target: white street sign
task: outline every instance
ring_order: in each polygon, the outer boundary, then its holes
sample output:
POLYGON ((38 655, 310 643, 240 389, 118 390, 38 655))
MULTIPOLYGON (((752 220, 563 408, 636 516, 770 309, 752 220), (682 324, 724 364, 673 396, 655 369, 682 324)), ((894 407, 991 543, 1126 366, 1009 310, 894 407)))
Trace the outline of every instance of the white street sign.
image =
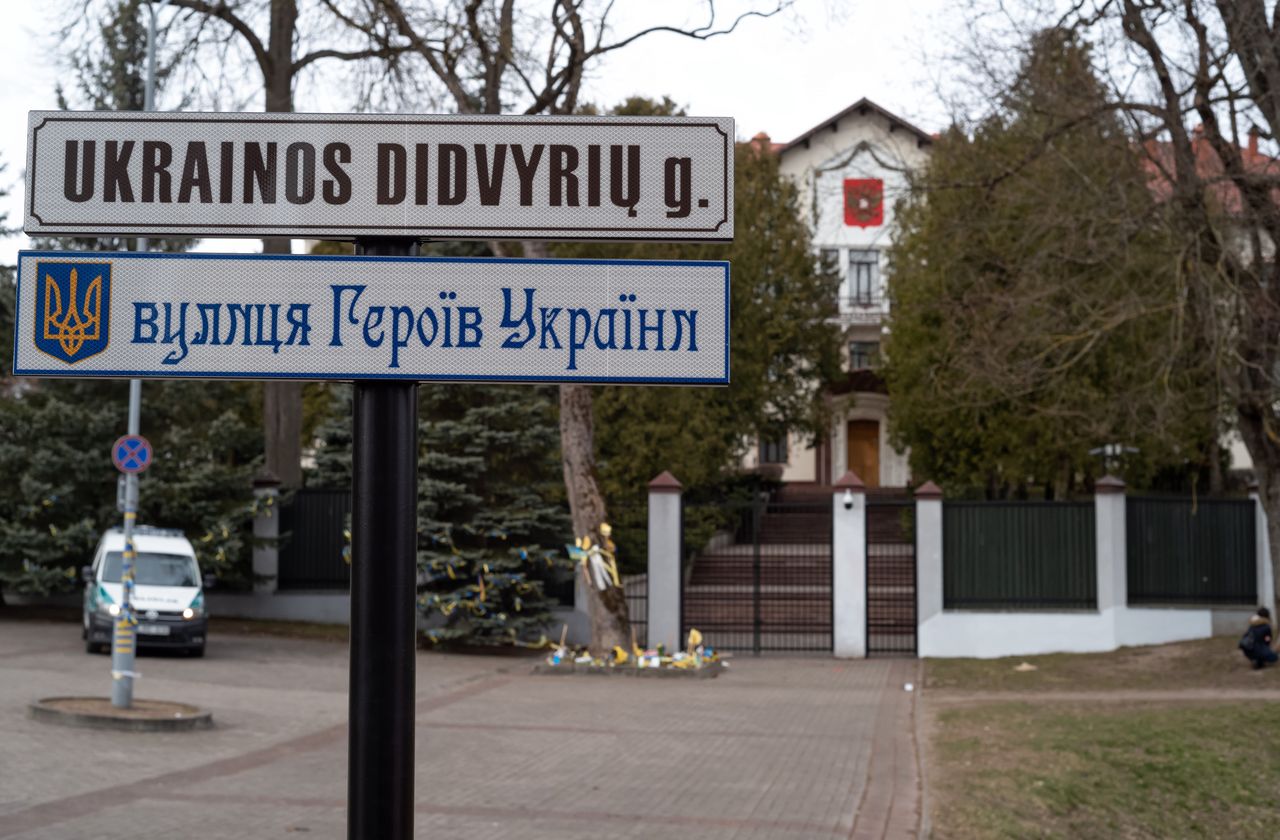
POLYGON ((19 253, 14 372, 18 376, 477 381, 724 385, 729 383, 729 263, 708 261, 543 260, 23 251, 19 253))
POLYGON ((25 232, 32 234, 342 238, 390 236, 450 239, 729 240, 733 238, 733 119, 725 118, 647 117, 558 117, 84 112, 34 111, 29 114, 25 232))

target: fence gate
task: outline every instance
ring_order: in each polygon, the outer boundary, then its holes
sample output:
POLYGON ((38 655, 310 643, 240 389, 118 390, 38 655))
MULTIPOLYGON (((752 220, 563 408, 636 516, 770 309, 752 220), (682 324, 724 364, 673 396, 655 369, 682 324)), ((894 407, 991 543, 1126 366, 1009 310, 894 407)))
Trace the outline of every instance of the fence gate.
POLYGON ((684 584, 681 621, 683 638, 692 627, 698 629, 713 648, 740 651, 832 651, 832 517, 830 496, 818 501, 759 500, 741 505, 686 505, 683 512, 684 584))
POLYGON ((915 656, 917 651, 915 528, 915 502, 910 498, 869 495, 867 499, 866 528, 866 582, 867 586, 866 639, 868 656, 915 656))
POLYGON ((282 590, 347 589, 350 585, 350 566, 344 558, 346 520, 351 511, 351 494, 345 490, 304 488, 296 491, 291 500, 280 508, 280 528, 282 539, 279 555, 278 588, 282 590))

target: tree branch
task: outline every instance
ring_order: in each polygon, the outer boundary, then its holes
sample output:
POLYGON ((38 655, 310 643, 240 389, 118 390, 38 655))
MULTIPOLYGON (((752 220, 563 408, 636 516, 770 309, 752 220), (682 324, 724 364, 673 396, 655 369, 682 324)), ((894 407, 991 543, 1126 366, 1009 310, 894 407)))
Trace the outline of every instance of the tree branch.
POLYGON ((215 4, 199 0, 171 0, 171 5, 176 8, 183 8, 203 15, 207 18, 213 18, 223 21, 244 39, 252 52, 265 79, 270 75, 272 62, 263 42, 250 26, 230 9, 224 0, 220 0, 215 4))

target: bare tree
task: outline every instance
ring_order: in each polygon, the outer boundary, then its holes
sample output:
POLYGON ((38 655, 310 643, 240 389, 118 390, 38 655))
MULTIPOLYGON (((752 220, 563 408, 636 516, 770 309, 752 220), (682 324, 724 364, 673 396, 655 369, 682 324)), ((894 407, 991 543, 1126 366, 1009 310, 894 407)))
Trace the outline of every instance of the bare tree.
MULTIPOLYGON (((169 0, 177 15, 164 28, 169 41, 176 44, 176 53, 165 62, 171 72, 170 87, 181 91, 184 97, 220 108, 252 105, 256 95, 245 96, 247 91, 261 91, 263 109, 268 112, 293 112, 299 80, 325 62, 337 62, 381 68, 375 79, 384 80, 389 69, 394 76, 396 58, 405 47, 389 44, 385 38, 371 39, 364 28, 353 28, 330 0, 278 0, 169 0)), ((301 485, 302 382, 271 381, 264 384, 263 412, 267 469, 288 486, 301 485)), ((86 0, 74 4, 75 20, 62 30, 64 40, 79 44, 80 28, 101 15, 97 7, 110 0, 86 0)), ((289 253, 289 239, 264 238, 263 253, 289 253)), ((354 95, 358 105, 369 101, 368 86, 354 95)))
MULTIPOLYGON (((1280 240, 1280 162, 1274 154, 1280 133, 1280 8, 1261 0, 1076 0, 1059 16, 1045 3, 1022 19, 1033 27, 1050 23, 1078 31, 1096 45, 1095 56, 1111 90, 1107 107, 1124 115, 1152 175, 1150 185, 1167 207, 1161 218, 1170 226, 1180 247, 1170 281, 1183 286, 1187 316, 1185 339, 1209 355, 1228 425, 1238 429, 1252 460, 1267 515, 1275 583, 1280 587, 1280 266, 1275 257, 1280 240)), ((997 77, 1001 54, 989 38, 970 55, 986 57, 975 64, 997 77)), ((993 1, 987 8, 1006 23, 1013 21, 1009 5, 993 1)), ((976 6, 970 9, 972 21, 983 17, 976 6)))
MULTIPOLYGON (((614 4, 611 0, 553 0, 534 12, 518 9, 514 0, 441 0, 411 4, 399 0, 367 0, 360 15, 351 14, 343 19, 386 50, 414 56, 428 77, 436 81, 459 113, 571 114, 579 108, 585 72, 608 55, 659 32, 702 41, 730 34, 747 19, 772 17, 790 5, 790 0, 779 0, 767 8, 748 10, 722 22, 712 0, 705 2, 706 23, 692 26, 660 24, 621 34, 611 32, 610 17, 614 4)), ((600 525, 607 520, 606 504, 597 479, 593 441, 592 391, 586 385, 560 386, 560 416, 562 463, 575 534, 601 541, 600 525)), ((602 591, 588 586, 593 653, 601 654, 616 646, 630 648, 629 620, 622 590, 614 586, 602 591)), ((523 254, 535 257, 547 255, 541 242, 524 242, 523 254)), ((495 252, 504 253, 503 246, 495 242, 495 252)))

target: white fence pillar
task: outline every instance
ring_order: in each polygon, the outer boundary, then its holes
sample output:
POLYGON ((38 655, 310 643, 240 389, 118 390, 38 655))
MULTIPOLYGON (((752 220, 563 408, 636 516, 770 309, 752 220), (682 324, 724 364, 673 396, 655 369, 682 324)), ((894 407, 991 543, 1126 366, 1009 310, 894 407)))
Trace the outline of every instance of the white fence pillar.
POLYGON ((866 615, 867 603, 866 580, 867 551, 866 528, 866 495, 864 482, 850 470, 834 486, 832 505, 833 515, 833 644, 835 657, 860 658, 866 656, 866 615))
POLYGON ((648 483, 648 531, 647 618, 648 647, 653 648, 662 643, 669 652, 682 649, 681 631, 682 565, 681 551, 682 513, 681 501, 682 485, 670 472, 665 471, 648 483))
POLYGON ((1125 483, 1115 476, 1104 476, 1095 483, 1096 570, 1097 580, 1097 600, 1099 612, 1111 609, 1123 609, 1127 607, 1127 561, 1125 483))
POLYGON ((253 488, 257 510, 253 522, 252 568, 254 577, 254 594, 274 594, 278 587, 279 565, 279 481, 271 474, 264 474, 254 479, 253 488))
POLYGON ((1256 481, 1251 483, 1249 491, 1255 506, 1255 552, 1256 574, 1259 604, 1267 607, 1274 617, 1276 608, 1267 516, 1256 481))
POLYGON ((915 491, 916 553, 917 650, 924 651, 920 630, 927 620, 942 613, 944 602, 943 577, 943 494, 941 488, 929 480, 915 491))

